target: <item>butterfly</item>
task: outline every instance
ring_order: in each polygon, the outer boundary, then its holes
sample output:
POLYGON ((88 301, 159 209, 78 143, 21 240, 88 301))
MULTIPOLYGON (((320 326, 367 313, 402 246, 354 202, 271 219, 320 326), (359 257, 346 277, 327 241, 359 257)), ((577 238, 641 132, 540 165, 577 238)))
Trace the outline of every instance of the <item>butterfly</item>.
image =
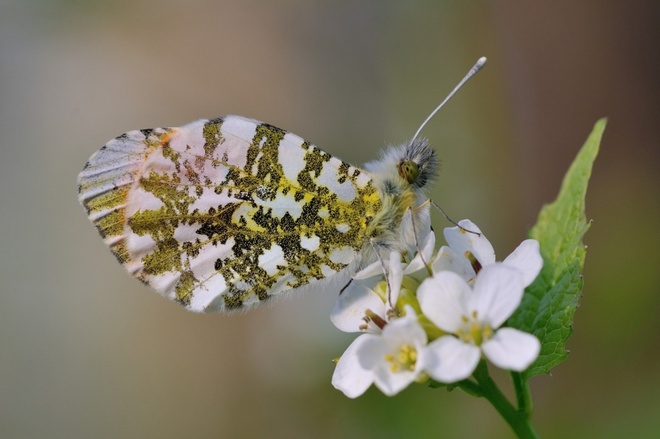
POLYGON ((165 297, 175 301, 194 312, 227 312, 250 309, 288 291, 327 287, 327 283, 346 283, 354 273, 391 251, 405 252, 417 243, 416 229, 429 228, 428 196, 424 192, 438 171, 438 157, 426 139, 418 138, 419 132, 441 106, 486 62, 482 57, 470 72, 426 120, 409 143, 383 151, 380 158, 358 168, 341 161, 294 134, 265 123, 235 115, 196 121, 180 127, 136 130, 118 136, 93 154, 78 177, 79 200, 103 239, 127 271, 165 297))

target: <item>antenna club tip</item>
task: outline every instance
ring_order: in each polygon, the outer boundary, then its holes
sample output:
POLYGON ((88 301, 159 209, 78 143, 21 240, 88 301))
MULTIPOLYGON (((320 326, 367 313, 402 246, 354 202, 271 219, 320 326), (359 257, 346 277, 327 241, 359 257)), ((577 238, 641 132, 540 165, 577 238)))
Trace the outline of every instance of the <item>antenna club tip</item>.
POLYGON ((485 64, 487 60, 487 59, 484 55, 477 60, 477 64, 480 66, 486 65, 485 64))

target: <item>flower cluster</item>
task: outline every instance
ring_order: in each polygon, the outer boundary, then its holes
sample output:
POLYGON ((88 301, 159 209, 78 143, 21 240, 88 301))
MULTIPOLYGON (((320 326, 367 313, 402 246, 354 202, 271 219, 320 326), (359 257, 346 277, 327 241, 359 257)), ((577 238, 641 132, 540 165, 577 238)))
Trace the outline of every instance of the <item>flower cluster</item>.
POLYGON ((348 332, 361 332, 337 362, 332 383, 348 397, 354 398, 362 394, 373 384, 387 395, 394 395, 415 381, 424 381, 430 378, 443 383, 453 383, 470 377, 483 357, 500 368, 523 372, 537 357, 541 348, 538 339, 532 335, 515 329, 502 326, 519 306, 525 289, 538 276, 543 263, 537 241, 530 239, 522 242, 514 252, 501 262, 497 262, 493 248, 475 224, 464 219, 455 227, 444 229, 446 243, 434 256, 435 236, 431 231, 423 240, 418 252, 411 257, 394 252, 358 273, 336 302, 331 318, 337 329, 348 332))

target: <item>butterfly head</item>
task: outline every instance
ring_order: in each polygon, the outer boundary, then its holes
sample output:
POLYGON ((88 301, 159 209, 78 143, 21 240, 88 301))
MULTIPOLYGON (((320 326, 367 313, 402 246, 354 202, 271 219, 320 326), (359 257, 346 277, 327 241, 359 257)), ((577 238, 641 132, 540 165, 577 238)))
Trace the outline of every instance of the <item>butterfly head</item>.
POLYGON ((400 177, 416 188, 423 188, 428 182, 436 177, 439 166, 439 162, 435 150, 433 150, 426 139, 423 138, 419 139, 414 139, 406 148, 403 156, 398 164, 398 172, 400 177))

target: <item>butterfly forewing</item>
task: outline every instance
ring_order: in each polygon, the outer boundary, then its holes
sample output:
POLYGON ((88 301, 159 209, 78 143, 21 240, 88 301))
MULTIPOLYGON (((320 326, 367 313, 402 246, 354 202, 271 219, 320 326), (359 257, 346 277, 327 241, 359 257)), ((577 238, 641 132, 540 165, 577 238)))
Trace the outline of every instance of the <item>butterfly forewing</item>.
POLYGON ((283 292, 327 279, 357 262, 369 240, 370 223, 381 207, 381 199, 368 174, 333 157, 293 134, 257 121, 237 116, 229 116, 219 119, 198 121, 179 128, 162 128, 129 132, 114 139, 93 155, 79 176, 80 199, 105 241, 128 271, 151 286, 161 294, 197 312, 230 310, 249 307, 283 292))

